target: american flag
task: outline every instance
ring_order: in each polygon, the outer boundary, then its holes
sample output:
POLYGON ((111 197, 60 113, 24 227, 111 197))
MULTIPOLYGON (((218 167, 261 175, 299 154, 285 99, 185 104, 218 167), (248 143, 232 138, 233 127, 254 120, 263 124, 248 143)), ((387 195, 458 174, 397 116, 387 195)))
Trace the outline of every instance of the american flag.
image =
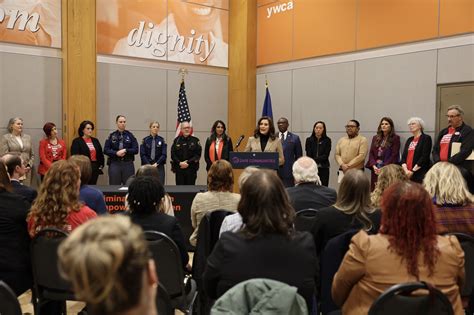
POLYGON ((179 93, 177 111, 177 122, 176 129, 175 138, 181 135, 181 123, 186 121, 190 123, 191 127, 191 135, 193 134, 193 130, 192 126, 191 115, 189 109, 187 100, 186 95, 184 80, 181 83, 179 93))

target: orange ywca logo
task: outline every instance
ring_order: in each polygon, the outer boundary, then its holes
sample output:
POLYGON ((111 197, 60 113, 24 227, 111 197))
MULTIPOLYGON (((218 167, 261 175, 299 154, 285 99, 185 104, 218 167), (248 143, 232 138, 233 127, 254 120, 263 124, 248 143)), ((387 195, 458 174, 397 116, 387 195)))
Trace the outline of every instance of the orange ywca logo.
POLYGON ((37 12, 29 14, 27 11, 21 11, 17 9, 12 10, 8 10, 0 7, 0 24, 7 20, 7 24, 6 28, 11 30, 15 28, 17 21, 19 22, 17 26, 19 31, 24 31, 28 23, 29 30, 32 32, 36 32, 40 29, 38 23, 39 25, 40 16, 37 12))
POLYGON ((267 19, 271 17, 273 15, 287 11, 293 9, 293 1, 289 1, 286 3, 284 3, 267 8, 267 19))

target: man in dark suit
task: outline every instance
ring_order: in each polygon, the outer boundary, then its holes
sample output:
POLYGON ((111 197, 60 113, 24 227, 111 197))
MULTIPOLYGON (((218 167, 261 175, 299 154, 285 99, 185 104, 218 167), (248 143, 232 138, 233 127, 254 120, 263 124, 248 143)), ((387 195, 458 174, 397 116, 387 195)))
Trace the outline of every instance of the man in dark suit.
POLYGON ((305 209, 319 209, 333 205, 336 201, 337 194, 335 190, 321 185, 320 179, 318 175, 318 170, 316 162, 311 158, 305 156, 298 159, 293 165, 292 170, 296 186, 294 187, 287 188, 287 191, 290 198, 290 201, 295 210, 298 211, 305 209))
POLYGON ((294 187, 294 180, 292 172, 292 166, 295 161, 302 156, 302 147, 301 142, 299 136, 288 131, 289 124, 287 118, 283 117, 278 120, 277 124, 279 131, 279 137, 282 143, 283 150, 285 163, 278 171, 278 175, 283 182, 286 187, 294 187))
POLYGON ((37 191, 31 187, 23 185, 20 181, 21 177, 25 176, 26 172, 26 168, 20 156, 16 154, 12 154, 9 153, 1 157, 7 168, 8 173, 10 177, 11 185, 13 189, 13 192, 23 197, 28 202, 31 204, 37 196, 37 191))

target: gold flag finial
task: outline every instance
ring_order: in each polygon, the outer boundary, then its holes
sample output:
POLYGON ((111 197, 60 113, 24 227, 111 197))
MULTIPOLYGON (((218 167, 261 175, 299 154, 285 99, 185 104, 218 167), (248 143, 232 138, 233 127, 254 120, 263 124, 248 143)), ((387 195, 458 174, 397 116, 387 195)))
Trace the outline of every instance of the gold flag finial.
POLYGON ((184 82, 185 75, 188 74, 188 70, 185 68, 180 68, 178 71, 181 76, 181 82, 184 82))

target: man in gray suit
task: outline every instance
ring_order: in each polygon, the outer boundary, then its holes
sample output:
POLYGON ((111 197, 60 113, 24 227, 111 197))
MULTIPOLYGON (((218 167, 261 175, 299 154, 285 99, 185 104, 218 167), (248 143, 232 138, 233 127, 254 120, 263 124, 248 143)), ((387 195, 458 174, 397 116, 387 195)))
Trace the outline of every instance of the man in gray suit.
POLYGON ((293 165, 292 170, 296 186, 294 187, 287 188, 287 191, 290 198, 290 201, 295 210, 298 211, 305 209, 319 209, 333 205, 336 201, 337 194, 335 190, 321 185, 320 179, 318 175, 318 170, 316 162, 311 158, 305 156, 298 159, 293 165))

